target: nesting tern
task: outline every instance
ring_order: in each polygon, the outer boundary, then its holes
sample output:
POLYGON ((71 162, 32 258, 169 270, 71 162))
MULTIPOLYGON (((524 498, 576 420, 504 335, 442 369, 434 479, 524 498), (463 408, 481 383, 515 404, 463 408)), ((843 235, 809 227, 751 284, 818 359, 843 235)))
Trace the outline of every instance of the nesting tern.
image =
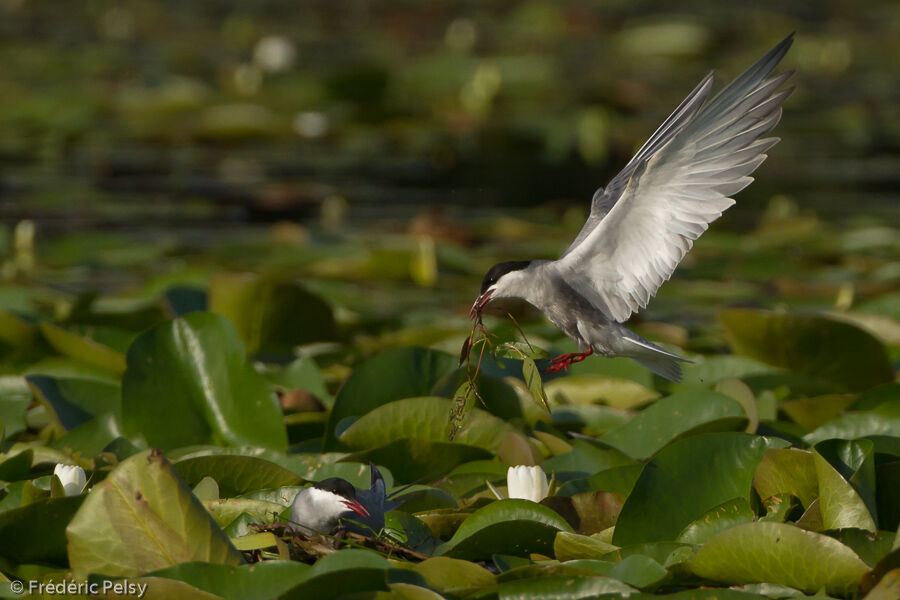
POLYGON ((349 514, 356 514, 363 518, 369 517, 369 511, 357 498, 357 490, 352 484, 341 478, 327 478, 299 491, 292 502, 290 523, 293 528, 307 535, 320 534, 329 534, 337 528, 340 518, 349 514))

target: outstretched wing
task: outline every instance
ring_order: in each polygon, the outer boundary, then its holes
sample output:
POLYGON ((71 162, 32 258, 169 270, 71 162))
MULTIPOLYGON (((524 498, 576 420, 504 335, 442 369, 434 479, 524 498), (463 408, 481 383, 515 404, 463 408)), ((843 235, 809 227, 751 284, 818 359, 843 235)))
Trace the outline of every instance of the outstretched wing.
POLYGON ((646 305, 662 283, 668 279, 693 243, 722 212, 735 203, 731 197, 752 182, 750 175, 766 158, 765 152, 779 140, 775 138, 760 139, 776 125, 781 116, 781 105, 794 89, 778 90, 791 73, 768 77, 792 44, 793 34, 782 41, 705 105, 713 78, 709 74, 660 127, 602 193, 595 194, 590 217, 575 241, 555 264, 567 282, 615 321, 622 322, 646 305))

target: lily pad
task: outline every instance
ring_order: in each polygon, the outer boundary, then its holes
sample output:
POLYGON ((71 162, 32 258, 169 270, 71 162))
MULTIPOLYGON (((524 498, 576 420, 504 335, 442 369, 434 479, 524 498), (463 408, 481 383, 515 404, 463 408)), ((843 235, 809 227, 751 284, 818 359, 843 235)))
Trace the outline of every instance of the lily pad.
POLYGON ((208 476, 216 480, 222 494, 227 497, 256 490, 303 484, 303 479, 284 467, 259 457, 236 455, 209 455, 207 456, 198 456, 177 460, 174 463, 176 469, 189 485, 195 485, 208 476))
MULTIPOLYGON (((339 436, 340 442, 351 448, 370 448, 405 439, 412 439, 435 442, 447 442, 447 422, 454 405, 452 400, 433 397, 424 397, 399 400, 379 406, 355 422, 339 436)), ((496 417, 476 407, 470 413, 463 426, 454 437, 454 442, 495 452, 508 431, 513 431, 512 427, 496 417)))
POLYGON ((706 431, 743 429, 746 422, 746 415, 740 404, 727 395, 716 392, 698 390, 673 394, 657 401, 636 415, 631 421, 601 436, 599 440, 638 460, 647 459, 673 440, 692 431, 706 431))
POLYGON ((780 494, 786 494, 796 496, 807 509, 818 496, 818 481, 812 452, 795 448, 772 448, 765 451, 764 455, 758 466, 754 478, 754 486, 762 500, 780 494))
POLYGON ((326 428, 323 449, 335 450, 344 448, 337 440, 335 430, 339 423, 350 417, 360 417, 380 406, 397 400, 428 396, 440 379, 456 370, 456 358, 449 354, 421 348, 401 348, 386 352, 373 358, 356 368, 351 376, 344 384, 335 400, 326 428))
POLYGON ((621 546, 648 542, 675 540, 685 527, 714 507, 734 498, 749 498, 754 473, 767 447, 780 442, 744 433, 709 433, 689 437, 675 442, 660 451, 645 467, 620 513, 612 543, 621 546))
POLYGON ((331 308, 325 301, 293 282, 261 277, 251 274, 219 274, 211 280, 209 288, 209 303, 210 311, 223 315, 233 323, 240 339, 245 343, 248 355, 292 356, 295 347, 306 343, 338 339, 336 327, 331 308))
POLYGON ((124 373, 126 366, 126 362, 123 349, 114 348, 104 342, 109 340, 103 338, 103 330, 99 328, 87 328, 82 334, 81 328, 76 327, 66 328, 50 323, 40 323, 40 331, 49 344, 61 354, 70 358, 87 363, 116 374, 124 373))
POLYGON ((443 593, 452 593, 474 588, 483 588, 491 585, 494 580, 494 575, 484 568, 472 562, 443 556, 430 558, 413 566, 412 569, 424 577, 429 586, 443 593))
POLYGON ((686 527, 677 538, 679 542, 695 545, 701 545, 718 533, 736 525, 754 521, 755 514, 746 498, 736 498, 720 505, 707 512, 704 516, 696 520, 686 527))
POLYGON ((84 495, 58 498, 47 498, 16 508, 0 512, 0 556, 10 561, 21 563, 44 563, 64 567, 67 563, 66 540, 66 527, 85 499, 84 495))
POLYGON ((193 313, 184 317, 158 325, 140 335, 128 351, 128 367, 122 381, 122 411, 125 430, 133 435, 142 434, 149 444, 165 449, 212 442, 230 445, 250 445, 283 450, 288 443, 281 410, 270 384, 246 362, 243 345, 237 338, 233 326, 223 317, 209 313, 193 313))
POLYGON ((73 571, 83 577, 90 573, 100 573, 111 576, 130 577, 186 562, 195 561, 233 565, 243 564, 243 558, 161 453, 154 450, 135 455, 117 466, 103 481, 96 484, 66 529, 69 562, 73 571))
POLYGON ((197 562, 183 563, 151 573, 149 576, 183 581, 194 587, 231 600, 259 600, 275 598, 307 578, 312 568, 308 565, 295 561, 269 560, 250 565, 235 566, 197 562))
POLYGON ((765 582, 788 586, 813 594, 824 587, 829 594, 850 595, 869 568, 850 548, 827 536, 803 530, 793 525, 769 522, 757 522, 738 525, 720 533, 706 543, 689 563, 692 571, 700 577, 730 584, 765 582))
POLYGON ((864 390, 875 385, 893 381, 893 369, 885 347, 873 336, 864 330, 846 322, 823 316, 800 314, 783 314, 747 309, 731 309, 720 313, 720 320, 724 325, 733 348, 739 353, 775 366, 786 368, 801 374, 813 375, 844 386, 850 390, 864 390))
POLYGON ((538 504, 525 500, 509 499, 495 502, 475 512, 465 520, 450 540, 438 547, 435 555, 472 560, 484 560, 495 554, 527 555, 531 553, 552 554, 556 531, 571 531, 569 524, 555 512, 538 504))

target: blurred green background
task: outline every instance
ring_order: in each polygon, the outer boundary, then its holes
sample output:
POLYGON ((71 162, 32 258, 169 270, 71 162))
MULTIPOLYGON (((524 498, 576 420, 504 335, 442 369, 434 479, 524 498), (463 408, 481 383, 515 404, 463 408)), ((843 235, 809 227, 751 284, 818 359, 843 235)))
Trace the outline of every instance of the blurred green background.
MULTIPOLYGON (((734 207, 701 241, 675 276, 682 281, 665 286, 647 316, 691 326, 725 304, 837 306, 847 308, 897 289, 900 149, 899 5, 895 2, 807 2, 461 1, 199 2, 0 0, 0 246, 5 247, 0 305, 21 314, 54 313, 59 318, 93 302, 90 292, 140 299, 176 288, 185 292, 186 306, 202 307, 209 277, 221 271, 252 271, 300 280, 336 308, 337 321, 361 343, 372 333, 382 336, 376 344, 433 343, 442 336, 414 329, 439 317, 456 318, 454 344, 483 270, 497 260, 557 256, 581 225, 593 190, 606 182, 706 72, 715 68, 719 88, 791 31, 798 36, 782 67, 796 69, 796 90, 775 133, 783 139, 734 207)), ((895 315, 896 293, 879 310, 895 315)))

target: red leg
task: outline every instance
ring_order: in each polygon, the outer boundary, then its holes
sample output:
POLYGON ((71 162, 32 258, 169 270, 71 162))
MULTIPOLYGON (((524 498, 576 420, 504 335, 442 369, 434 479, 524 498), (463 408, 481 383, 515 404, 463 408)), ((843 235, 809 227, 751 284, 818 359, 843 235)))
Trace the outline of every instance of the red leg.
POLYGON ((592 346, 587 352, 577 353, 569 353, 561 355, 551 359, 550 366, 542 371, 542 373, 555 373, 563 370, 567 371, 569 366, 574 363, 580 362, 584 360, 594 352, 592 346))

